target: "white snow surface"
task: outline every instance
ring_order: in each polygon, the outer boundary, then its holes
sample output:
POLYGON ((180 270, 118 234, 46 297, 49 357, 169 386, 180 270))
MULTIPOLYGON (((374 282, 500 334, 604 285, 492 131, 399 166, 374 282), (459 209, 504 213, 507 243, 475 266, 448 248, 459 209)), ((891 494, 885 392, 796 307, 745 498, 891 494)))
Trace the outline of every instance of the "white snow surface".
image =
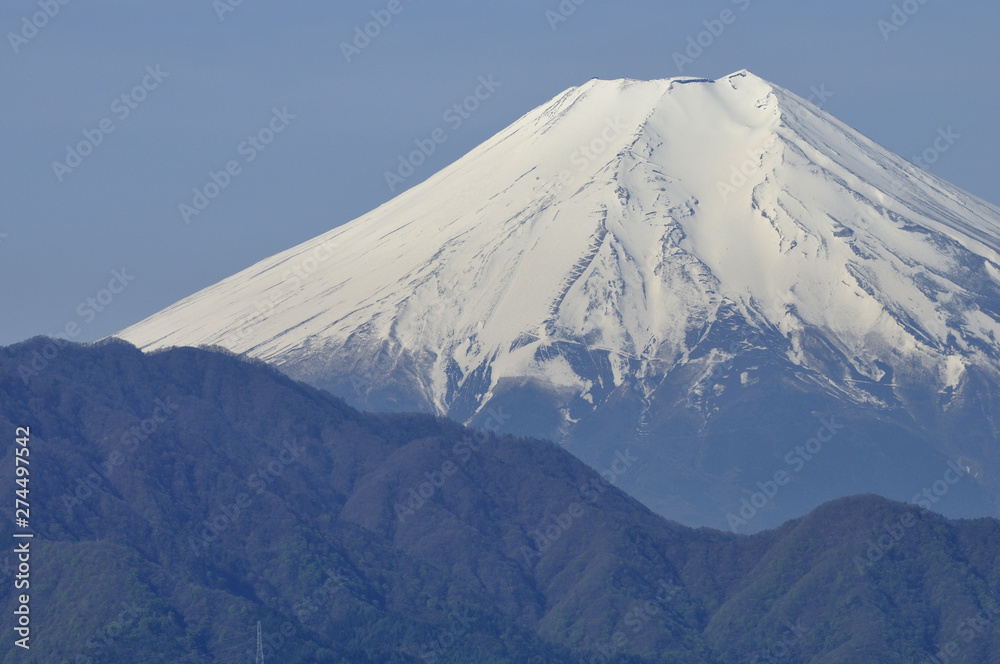
POLYGON ((876 381, 884 375, 876 360, 903 374, 911 370, 938 377, 942 387, 957 385, 969 363, 996 367, 997 315, 977 305, 979 273, 993 284, 1000 274, 1000 210, 916 167, 788 91, 744 71, 719 79, 595 80, 570 89, 528 114, 431 178, 362 217, 272 257, 191 296, 116 335, 148 350, 172 346, 218 345, 274 363, 325 370, 349 339, 371 349, 386 343, 419 359, 425 399, 443 414, 450 408, 447 367, 453 361, 465 376, 489 364, 493 387, 503 378, 534 378, 586 396, 589 386, 560 355, 535 352, 560 340, 610 352, 618 382, 632 373, 662 373, 688 360, 691 333, 708 330, 725 303, 756 325, 773 325, 788 339, 792 361, 807 368, 813 359, 799 340, 806 330, 818 331, 854 364, 853 370, 876 381))

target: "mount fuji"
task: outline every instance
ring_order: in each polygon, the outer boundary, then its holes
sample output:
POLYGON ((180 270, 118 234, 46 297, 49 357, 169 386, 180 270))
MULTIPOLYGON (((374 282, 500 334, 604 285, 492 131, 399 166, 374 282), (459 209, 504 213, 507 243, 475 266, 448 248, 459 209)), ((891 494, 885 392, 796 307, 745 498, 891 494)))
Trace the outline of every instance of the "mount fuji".
POLYGON ((684 522, 746 532, 772 526, 845 494, 872 492, 930 507, 953 516, 995 515, 1000 504, 1000 392, 1000 209, 921 170, 787 90, 742 71, 720 79, 592 80, 537 108, 432 177, 371 212, 198 292, 116 335, 144 349, 209 345, 256 357, 368 410, 427 411, 490 430, 554 439, 661 515, 684 522))

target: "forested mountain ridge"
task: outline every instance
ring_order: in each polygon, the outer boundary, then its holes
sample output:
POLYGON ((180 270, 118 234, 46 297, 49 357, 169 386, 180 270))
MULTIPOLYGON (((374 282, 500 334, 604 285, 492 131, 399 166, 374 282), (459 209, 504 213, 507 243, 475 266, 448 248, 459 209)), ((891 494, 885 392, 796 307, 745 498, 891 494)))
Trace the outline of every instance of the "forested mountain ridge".
MULTIPOLYGON (((253 652, 255 620, 262 620, 270 657, 287 662, 750 662, 912 662, 950 651, 948 662, 997 662, 1000 525, 993 519, 953 522, 919 508, 869 496, 840 499, 780 528, 749 537, 681 526, 664 520, 612 486, 631 472, 628 447, 602 476, 550 442, 480 433, 432 416, 361 414, 331 395, 294 381, 265 366, 218 352, 182 348, 147 355, 120 341, 81 347, 40 338, 0 350, 0 430, 8 432, 4 467, 13 468, 15 429, 30 427, 32 483, 32 650, 24 651, 5 640, 2 662, 235 662, 253 652)), ((13 499, 1 510, 4 535, 14 532, 13 499)), ((2 609, 11 617, 16 597, 7 592, 2 609)), ((12 584, 13 558, 0 571, 12 584)), ((497 410, 495 421, 516 415, 497 410)))

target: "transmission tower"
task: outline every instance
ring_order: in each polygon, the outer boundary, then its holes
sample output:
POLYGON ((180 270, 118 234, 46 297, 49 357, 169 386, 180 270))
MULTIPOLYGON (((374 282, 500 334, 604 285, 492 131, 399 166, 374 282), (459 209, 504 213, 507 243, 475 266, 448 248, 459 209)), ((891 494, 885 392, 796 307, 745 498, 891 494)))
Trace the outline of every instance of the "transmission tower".
POLYGON ((256 660, 256 664, 264 664, 264 658, 262 644, 261 626, 261 622, 257 620, 257 637, 256 660))

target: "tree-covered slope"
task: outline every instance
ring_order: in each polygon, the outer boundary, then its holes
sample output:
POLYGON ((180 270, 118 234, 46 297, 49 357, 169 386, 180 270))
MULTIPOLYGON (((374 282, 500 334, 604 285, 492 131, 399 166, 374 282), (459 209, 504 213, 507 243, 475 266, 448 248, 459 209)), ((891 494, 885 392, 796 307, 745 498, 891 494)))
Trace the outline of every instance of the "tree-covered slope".
MULTIPOLYGON (((427 415, 369 415, 261 365, 207 350, 178 349, 147 355, 120 341, 85 347, 37 339, 0 350, 0 427, 9 441, 2 448, 9 489, 2 513, 3 536, 13 542, 15 428, 31 429, 32 647, 27 652, 13 645, 14 590, 1 599, 7 620, 1 662, 237 662, 253 652, 256 620, 263 621, 268 662, 750 662, 912 662, 953 646, 950 662, 996 662, 1000 651, 994 590, 1000 589, 1000 529, 996 521, 952 522, 918 508, 868 496, 839 500, 779 529, 748 538, 666 522, 612 486, 633 470, 627 448, 603 477, 552 443, 475 432, 427 415)), ((2 582, 12 589, 15 560, 0 560, 2 582)), ((494 425, 516 414, 494 412, 494 425)))

